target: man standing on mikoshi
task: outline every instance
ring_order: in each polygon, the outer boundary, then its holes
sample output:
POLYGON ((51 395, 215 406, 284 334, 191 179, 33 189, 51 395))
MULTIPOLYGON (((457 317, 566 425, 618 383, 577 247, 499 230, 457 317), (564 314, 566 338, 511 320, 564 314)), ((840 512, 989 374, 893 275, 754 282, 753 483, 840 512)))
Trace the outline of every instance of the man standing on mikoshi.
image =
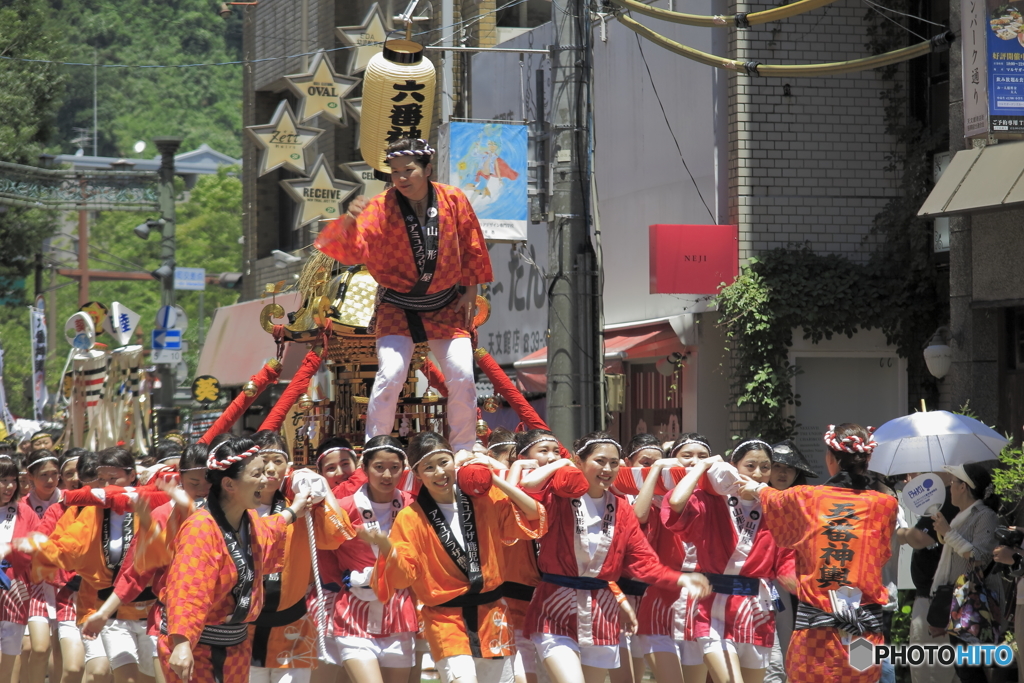
POLYGON ((380 286, 371 330, 376 336, 378 368, 367 412, 366 438, 392 433, 398 399, 407 374, 415 343, 428 342, 448 386, 448 411, 451 444, 456 452, 471 449, 475 441, 476 399, 470 331, 478 285, 493 280, 492 268, 481 228, 468 199, 458 188, 430 181, 434 149, 423 139, 403 139, 390 144, 386 152, 393 187, 371 199, 356 197, 344 216, 330 223, 314 242, 317 250, 345 264, 364 264, 380 286))

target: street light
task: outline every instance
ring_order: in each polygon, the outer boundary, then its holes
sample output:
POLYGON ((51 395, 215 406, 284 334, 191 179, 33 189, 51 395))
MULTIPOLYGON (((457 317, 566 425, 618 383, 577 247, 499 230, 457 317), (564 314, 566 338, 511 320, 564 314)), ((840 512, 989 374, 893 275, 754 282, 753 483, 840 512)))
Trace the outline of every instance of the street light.
POLYGON ((243 274, 239 272, 225 272, 220 274, 218 281, 219 285, 226 288, 233 289, 240 287, 243 276, 243 274))
POLYGON ((173 260, 169 261, 164 261, 160 267, 153 271, 151 271, 151 275, 158 280, 164 280, 173 276, 175 264, 173 260))
POLYGON ((938 379, 942 379, 949 371, 952 358, 952 350, 946 341, 956 342, 948 327, 941 326, 936 331, 928 343, 923 353, 927 368, 930 374, 938 379))
POLYGON ((162 229, 166 222, 163 218, 158 219, 150 219, 143 223, 137 226, 133 230, 134 234, 141 239, 147 240, 152 230, 162 230, 162 229))
POLYGON ((276 249, 271 252, 275 262, 275 266, 282 269, 286 268, 303 260, 300 256, 296 256, 276 249))
POLYGON ((677 352, 673 352, 665 358, 658 361, 655 366, 657 371, 664 376, 671 376, 682 364, 685 359, 684 354, 677 352))

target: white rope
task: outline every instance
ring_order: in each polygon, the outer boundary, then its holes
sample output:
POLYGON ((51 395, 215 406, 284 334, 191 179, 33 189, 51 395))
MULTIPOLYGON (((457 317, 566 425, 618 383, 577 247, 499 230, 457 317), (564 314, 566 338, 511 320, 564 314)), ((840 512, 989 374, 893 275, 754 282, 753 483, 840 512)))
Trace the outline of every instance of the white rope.
POLYGON ((318 557, 313 526, 314 516, 310 509, 306 514, 306 525, 311 555, 314 580, 317 596, 317 636, 319 651, 319 659, 328 664, 337 664, 330 655, 326 645, 327 617, 325 607, 325 599, 318 564, 318 557))

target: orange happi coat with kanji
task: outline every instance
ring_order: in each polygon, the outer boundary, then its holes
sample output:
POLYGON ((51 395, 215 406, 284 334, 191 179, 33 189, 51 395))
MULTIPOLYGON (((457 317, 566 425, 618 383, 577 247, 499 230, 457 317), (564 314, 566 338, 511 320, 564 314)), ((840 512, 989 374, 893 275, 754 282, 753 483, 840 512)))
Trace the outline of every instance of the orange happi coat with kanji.
MULTIPOLYGON (((800 601, 828 612, 832 611, 828 592, 847 585, 862 591, 861 603, 885 605, 888 601, 888 591, 882 581, 881 569, 891 556, 891 536, 895 529, 898 503, 894 497, 874 491, 846 487, 849 477, 842 474, 821 486, 796 486, 784 491, 764 488, 760 495, 766 522, 779 546, 794 549, 798 584, 797 596, 800 601)), ((849 666, 847 646, 843 644, 841 632, 834 628, 794 630, 786 657, 786 673, 793 683, 816 683, 822 681, 837 683, 873 683, 878 680, 879 666, 860 672, 849 666)), ((864 635, 877 645, 883 642, 882 634, 872 633, 864 635)))
MULTIPOLYGON (((314 246, 322 252, 344 264, 364 264, 378 284, 401 293, 408 293, 417 282, 419 275, 395 187, 373 198, 360 215, 355 226, 344 216, 330 223, 318 236, 314 246)), ((427 294, 436 294, 457 285, 470 286, 490 282, 493 278, 491 263, 480 224, 469 201, 460 189, 439 183, 432 183, 436 197, 439 217, 439 231, 436 267, 427 294)), ((419 313, 428 339, 437 340, 470 336, 455 302, 439 310, 419 313)), ((375 333, 378 338, 389 335, 411 336, 404 311, 392 304, 380 303, 376 312, 375 333)))
MULTIPOLYGON (((397 589, 410 588, 422 605, 423 628, 434 662, 449 656, 473 654, 461 608, 440 606, 469 592, 468 578, 446 552, 419 502, 415 502, 399 511, 389 535, 393 548, 389 554, 378 557, 372 581, 379 599, 386 603, 397 589)), ((525 542, 543 535, 547 529, 547 512, 540 506, 540 519, 535 522, 527 521, 509 498, 494 487, 488 494, 472 498, 475 513, 484 593, 495 591, 505 580, 503 564, 506 557, 505 547, 517 540, 525 542)), ((513 653, 514 639, 504 598, 476 607, 482 656, 488 658, 509 656, 513 653)))

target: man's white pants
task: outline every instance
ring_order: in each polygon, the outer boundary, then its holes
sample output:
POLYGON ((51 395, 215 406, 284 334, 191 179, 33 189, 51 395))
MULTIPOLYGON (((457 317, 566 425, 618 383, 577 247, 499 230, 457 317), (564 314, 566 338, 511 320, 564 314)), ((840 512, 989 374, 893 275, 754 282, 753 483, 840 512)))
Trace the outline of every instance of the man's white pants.
MULTIPOLYGON (((912 608, 909 640, 910 644, 925 644, 944 645, 949 643, 949 638, 945 633, 939 636, 934 637, 930 635, 926 619, 931 599, 926 596, 919 596, 915 598, 912 608)), ((911 679, 913 683, 950 683, 954 680, 955 671, 952 666, 944 667, 938 664, 928 665, 926 659, 924 664, 910 668, 911 679)))
MULTIPOLYGON (((428 345, 444 375, 448 390, 447 409, 450 432, 449 440, 454 451, 471 449, 475 442, 476 404, 476 393, 473 369, 472 342, 468 337, 448 340, 430 340, 428 345)), ((376 340, 378 368, 367 410, 366 439, 383 434, 391 434, 394 429, 396 409, 402 388, 406 380, 414 346, 412 338, 398 335, 387 335, 376 340)))

